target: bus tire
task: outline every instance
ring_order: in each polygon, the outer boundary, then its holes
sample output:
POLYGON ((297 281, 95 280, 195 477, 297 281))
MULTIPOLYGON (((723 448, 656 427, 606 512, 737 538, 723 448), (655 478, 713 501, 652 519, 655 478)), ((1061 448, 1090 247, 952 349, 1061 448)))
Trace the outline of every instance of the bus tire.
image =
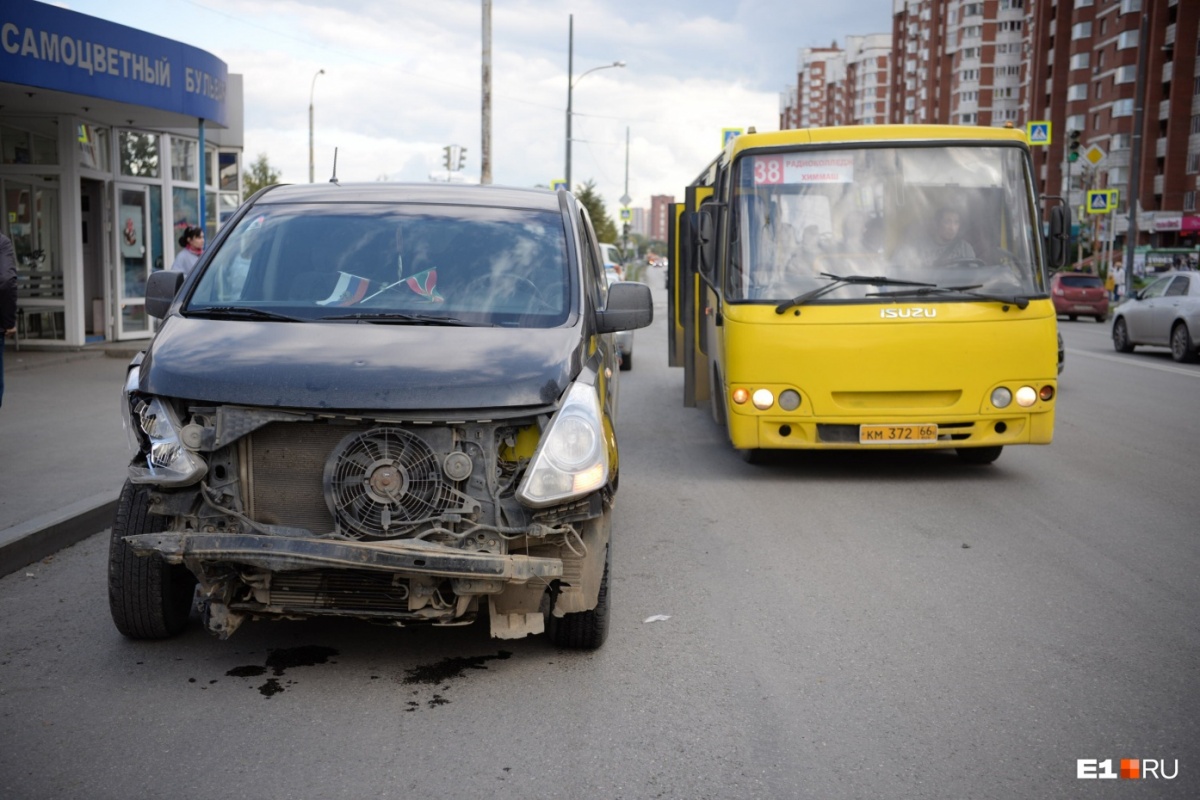
POLYGON ((746 448, 744 449, 738 449, 738 452, 744 462, 749 464, 758 465, 764 463, 764 451, 760 448, 746 448))
POLYGON ((956 452, 959 458, 966 463, 978 465, 985 465, 993 463, 1000 455, 1002 450, 1002 446, 991 446, 987 447, 967 448, 958 448, 956 452))

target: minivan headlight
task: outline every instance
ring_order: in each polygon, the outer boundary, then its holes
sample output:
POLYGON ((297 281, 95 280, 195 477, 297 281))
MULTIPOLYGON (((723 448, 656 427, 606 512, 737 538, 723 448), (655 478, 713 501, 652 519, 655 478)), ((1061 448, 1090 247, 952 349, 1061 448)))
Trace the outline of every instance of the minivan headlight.
POLYGON ((552 420, 541 440, 530 467, 523 479, 516 495, 519 502, 531 507, 543 507, 589 494, 607 483, 609 472, 608 453, 605 445, 599 404, 593 387, 576 382, 568 391, 563 404, 552 420))
POLYGON ((173 409, 159 398, 146 400, 135 401, 131 410, 133 417, 132 422, 138 426, 148 442, 144 466, 134 463, 129 468, 131 482, 169 486, 185 486, 193 484, 202 479, 208 470, 204 460, 184 446, 180 438, 180 423, 173 409))

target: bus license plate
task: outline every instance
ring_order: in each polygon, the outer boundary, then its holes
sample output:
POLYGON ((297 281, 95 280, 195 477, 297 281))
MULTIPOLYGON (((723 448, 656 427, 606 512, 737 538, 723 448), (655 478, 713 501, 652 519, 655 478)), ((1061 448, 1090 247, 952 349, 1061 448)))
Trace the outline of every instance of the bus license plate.
POLYGON ((934 424, 907 424, 903 425, 860 425, 860 444, 903 444, 937 442, 938 437, 938 426, 934 424))

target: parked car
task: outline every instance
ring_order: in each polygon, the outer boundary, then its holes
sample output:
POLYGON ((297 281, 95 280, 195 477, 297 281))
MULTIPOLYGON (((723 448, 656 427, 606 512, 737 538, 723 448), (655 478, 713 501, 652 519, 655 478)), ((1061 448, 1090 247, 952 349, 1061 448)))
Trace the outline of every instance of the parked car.
POLYGON ((507 639, 545 632, 561 647, 599 648, 607 632, 612 506, 619 478, 615 426, 617 354, 610 334, 651 322, 650 289, 632 282, 607 287, 589 215, 570 193, 441 184, 305 185, 266 188, 244 204, 188 278, 173 272, 154 273, 147 286, 147 311, 163 320, 158 333, 129 369, 123 403, 135 450, 112 529, 108 586, 112 618, 122 634, 133 638, 162 639, 185 628, 198 582, 202 621, 224 639, 247 618, 353 617, 389 624, 461 625, 485 614, 493 637, 507 639))
POLYGON ((1103 282, 1099 276, 1089 273, 1060 271, 1051 276, 1050 291, 1056 314, 1067 315, 1070 321, 1074 321, 1080 316, 1093 316, 1097 322, 1106 322, 1109 311, 1109 298, 1103 282))
MULTIPOLYGON (((620 370, 627 371, 632 369, 633 361, 633 330, 624 330, 614 334, 616 343, 620 356, 620 370)), ((605 271, 609 287, 622 279, 620 273, 613 267, 606 266, 605 271)))
POLYGON ((1200 272, 1173 272, 1166 273, 1116 306, 1113 313, 1112 335, 1114 347, 1118 352, 1131 353, 1137 345, 1167 346, 1171 349, 1172 357, 1179 362, 1192 362, 1197 360, 1198 343, 1196 336, 1200 331, 1200 272))

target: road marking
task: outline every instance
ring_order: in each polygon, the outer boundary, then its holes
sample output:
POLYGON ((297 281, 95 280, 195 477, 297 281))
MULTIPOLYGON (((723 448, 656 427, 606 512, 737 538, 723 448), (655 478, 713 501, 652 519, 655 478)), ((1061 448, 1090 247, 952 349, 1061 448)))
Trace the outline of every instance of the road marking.
POLYGON ((1200 378, 1200 370, 1194 370, 1178 367, 1165 365, 1137 359, 1136 357, 1124 357, 1070 349, 1066 349, 1065 353, 1075 356, 1085 356, 1121 364, 1130 365, 1183 375, 1195 378, 1200 378))

